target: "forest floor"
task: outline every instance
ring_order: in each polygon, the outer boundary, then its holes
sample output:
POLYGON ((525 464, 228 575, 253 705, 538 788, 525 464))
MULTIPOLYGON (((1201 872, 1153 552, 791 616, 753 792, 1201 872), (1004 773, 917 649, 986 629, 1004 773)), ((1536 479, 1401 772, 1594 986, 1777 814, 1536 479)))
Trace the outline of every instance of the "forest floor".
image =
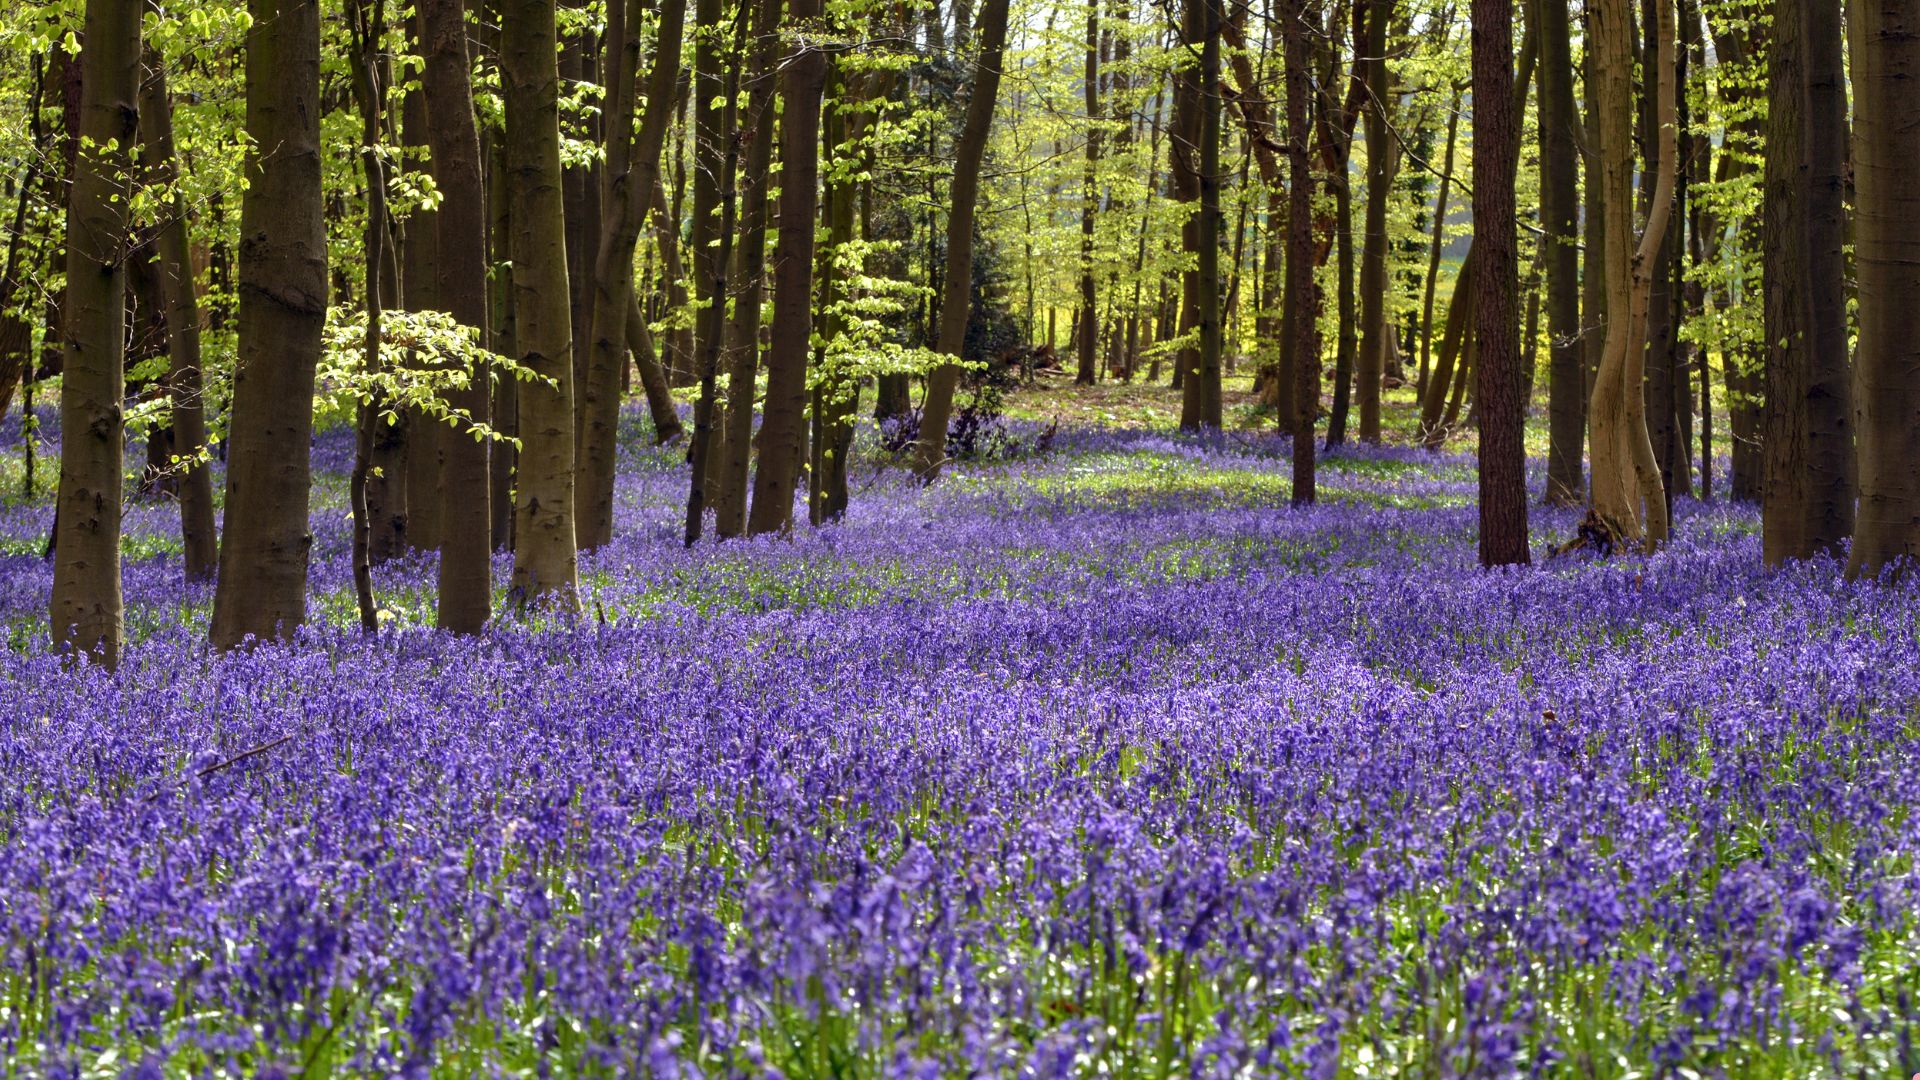
MULTIPOLYGON (((377 568, 383 632, 355 630, 345 500, 348 433, 316 438, 312 626, 297 642, 216 658, 204 648, 209 589, 181 581, 175 509, 134 501, 127 514, 128 651, 113 677, 47 653, 46 496, 0 507, 0 920, 0 1061, 31 1074, 967 1076, 1906 1076, 1920 1070, 1920 622, 1920 583, 1846 583, 1831 562, 1763 571, 1751 508, 1680 499, 1676 543, 1658 555, 1481 572, 1474 557, 1476 476, 1469 448, 1343 447, 1322 455, 1318 506, 1290 508, 1288 441, 1257 425, 1205 439, 1178 435, 1171 391, 1134 386, 1016 392, 998 451, 922 488, 863 434, 847 521, 791 537, 681 547, 682 450, 652 447, 643 412, 626 413, 614 542, 580 561, 586 615, 508 618, 468 640, 431 631, 434 557, 415 554, 377 568)), ((0 426, 1 481, 17 492, 22 441, 14 419, 0 426)), ((1572 533, 1575 511, 1535 508, 1536 549, 1572 533)))

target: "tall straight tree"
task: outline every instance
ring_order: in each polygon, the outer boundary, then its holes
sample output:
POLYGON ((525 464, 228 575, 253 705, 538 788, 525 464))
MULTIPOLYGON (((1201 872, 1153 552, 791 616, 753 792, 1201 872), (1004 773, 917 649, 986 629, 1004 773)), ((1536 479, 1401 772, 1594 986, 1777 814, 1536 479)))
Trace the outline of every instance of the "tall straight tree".
POLYGON ((1099 210, 1098 164, 1100 159, 1102 134, 1099 95, 1099 65, 1101 49, 1099 10, 1100 0, 1087 0, 1085 52, 1083 83, 1087 122, 1081 227, 1080 264, 1080 317, 1077 329, 1078 363, 1075 382, 1079 385, 1093 385, 1097 380, 1098 316, 1094 259, 1095 237, 1099 210))
POLYGON ((646 83, 647 107, 636 137, 635 130, 642 23, 649 5, 642 0, 617 0, 608 19, 610 93, 600 203, 602 215, 593 265, 592 326, 577 445, 579 473, 575 495, 575 515, 580 547, 593 549, 612 539, 617 426, 628 340, 627 323, 634 296, 634 257, 672 113, 673 89, 680 76, 686 0, 665 0, 660 9, 652 67, 646 83))
POLYGON ((1381 440, 1381 394, 1391 336, 1387 311, 1388 201, 1395 174, 1397 136, 1389 130, 1389 74, 1386 58, 1386 29, 1393 14, 1394 0, 1368 0, 1356 63, 1367 93, 1364 109, 1368 181, 1359 286, 1361 308, 1357 393, 1359 408, 1359 437, 1362 442, 1377 443, 1381 440))
POLYGON ((1765 169, 1763 255, 1767 395, 1763 513, 1763 555, 1769 566, 1822 553, 1839 555, 1853 527, 1853 449, 1844 248, 1846 237, 1845 195, 1846 113, 1841 29, 1831 13, 1806 0, 1777 0, 1774 9, 1765 169))
MULTIPOLYGON (((474 633, 486 624, 491 608, 491 527, 488 441, 456 435, 442 441, 441 506, 442 537, 438 582, 438 626, 460 633, 474 633)), ((429 120, 427 132, 436 184, 441 192, 480 192, 483 188, 478 130, 473 107, 470 58, 463 0, 418 0, 425 53, 424 94, 429 120)), ((488 221, 484 199, 455 197, 443 200, 437 212, 438 290, 441 302, 455 319, 483 340, 488 323, 488 221)), ((467 386, 454 392, 451 403, 476 419, 488 416, 492 388, 486 371, 476 370, 467 386)))
POLYGON ((733 304, 726 330, 727 400, 713 495, 718 537, 737 537, 745 531, 760 329, 764 297, 765 234, 775 128, 774 103, 778 82, 779 38, 777 33, 783 0, 754 0, 757 4, 754 26, 754 63, 743 127, 749 140, 744 164, 745 184, 740 196, 740 232, 730 279, 734 287, 733 304))
POLYGON ((520 362, 544 381, 522 384, 517 394, 519 432, 522 446, 517 468, 511 596, 520 607, 543 599, 569 609, 577 606, 577 553, 573 509, 574 468, 572 341, 558 119, 559 82, 554 0, 502 0, 500 7, 515 329, 520 362))
POLYGON ((1293 356, 1294 382, 1294 413, 1291 418, 1292 450, 1292 502, 1296 507, 1315 503, 1315 427, 1320 395, 1319 335, 1317 326, 1320 304, 1314 274, 1313 204, 1315 183, 1309 152, 1313 90, 1309 37, 1316 30, 1307 23, 1305 9, 1314 0, 1280 0, 1286 87, 1286 133, 1289 170, 1288 233, 1282 325, 1293 356))
POLYGON ((141 5, 123 0, 88 0, 85 19, 86 45, 81 54, 80 149, 74 165, 67 215, 65 331, 60 413, 63 433, 55 533, 55 568, 50 610, 53 644, 91 657, 110 669, 117 665, 124 629, 120 552, 124 422, 126 236, 141 50, 141 5))
POLYGON ((1855 110, 1853 160, 1856 194, 1855 244, 1860 325, 1858 337, 1861 407, 1858 521, 1847 572, 1852 576, 1872 575, 1920 556, 1920 214, 1915 214, 1913 197, 1920 160, 1920 97, 1914 93, 1914 74, 1920 71, 1920 15, 1909 0, 1855 0, 1848 8, 1855 110))
POLYGON ((1580 316, 1578 159, 1581 139, 1574 102, 1572 54, 1568 0, 1536 0, 1540 42, 1538 66, 1542 255, 1545 266, 1547 322, 1550 341, 1549 382, 1549 446, 1545 501, 1555 505, 1577 505, 1582 501, 1586 387, 1580 316))
POLYGON ((1199 8, 1198 27, 1200 31, 1198 186, 1200 207, 1195 236, 1196 328, 1200 337, 1197 364, 1183 389, 1182 426, 1219 429, 1222 425, 1223 290, 1220 263, 1222 168, 1220 154, 1222 128, 1221 53, 1222 20, 1219 0, 1187 0, 1199 8))
MULTIPOLYGON (((974 225, 980 174, 999 90, 1009 11, 1009 0, 986 0, 979 17, 979 52, 961 135, 956 147, 947 235, 946 283, 940 311, 938 351, 947 357, 962 358, 970 313, 974 225)), ((915 472, 925 483, 936 479, 945 461, 947 431, 959 369, 954 363, 942 363, 929 376, 915 458, 915 472)))
POLYGON ((795 45, 784 66, 780 139, 781 173, 778 233, 773 263, 774 308, 771 344, 767 353, 767 393, 759 439, 759 466, 754 478, 748 526, 750 534, 781 533, 791 529, 793 497, 806 447, 807 366, 811 347, 813 271, 820 162, 820 109, 828 71, 828 57, 821 43, 811 39, 822 10, 821 0, 791 0, 787 14, 795 45))
POLYGON ((237 347, 232 397, 224 526, 210 637, 217 647, 232 648, 249 638, 289 637, 304 621, 306 581, 312 538, 309 525, 310 451, 315 373, 321 351, 328 297, 327 258, 319 136, 320 98, 320 20, 318 0, 250 0, 245 69, 248 155, 240 224, 237 347))
MULTIPOLYGON (((175 190, 155 236, 167 306, 169 365, 167 380, 176 452, 186 459, 178 484, 183 546, 183 570, 189 580, 211 580, 217 568, 218 550, 210 465, 203 458, 208 445, 204 399, 199 306, 189 245, 187 201, 175 190)), ((143 163, 152 182, 166 188, 179 175, 164 58, 150 46, 140 106, 143 163)))
POLYGON ((1609 270, 1605 351, 1595 381, 1590 414, 1593 446, 1591 507, 1616 544, 1656 546, 1668 538, 1665 492, 1648 430, 1644 389, 1647 311, 1672 202, 1675 160, 1673 16, 1670 0, 1655 3, 1655 120, 1657 173, 1644 232, 1634 246, 1632 204, 1632 0, 1596 0, 1589 8, 1589 30, 1597 80, 1600 179, 1604 189, 1606 264, 1609 270))
POLYGON ((1518 266, 1515 230, 1515 190, 1520 125, 1514 102, 1513 45, 1513 6, 1506 0, 1474 0, 1472 7, 1472 83, 1475 108, 1472 200, 1477 252, 1474 267, 1477 396, 1480 403, 1479 454, 1480 560, 1484 567, 1529 563, 1525 474, 1523 378, 1515 306, 1518 266))

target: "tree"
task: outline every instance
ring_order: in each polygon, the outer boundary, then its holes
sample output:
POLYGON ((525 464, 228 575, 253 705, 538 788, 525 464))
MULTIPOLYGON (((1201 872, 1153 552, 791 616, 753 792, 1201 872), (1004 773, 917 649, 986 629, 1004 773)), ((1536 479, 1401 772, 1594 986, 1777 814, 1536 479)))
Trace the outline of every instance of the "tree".
POLYGON ((1512 104, 1514 98, 1512 5, 1503 0, 1474 0, 1472 11, 1472 46, 1475 152, 1473 160, 1473 214, 1476 225, 1476 258, 1472 271, 1476 297, 1477 393, 1482 412, 1479 433, 1480 559, 1483 566, 1528 564, 1523 382, 1515 306, 1518 266, 1515 232, 1515 187, 1520 123, 1512 104))
MULTIPOLYGON (((483 341, 488 324, 488 221, 484 199, 459 197, 459 193, 483 191, 479 136, 474 112, 468 39, 462 0, 418 0, 425 59, 423 94, 428 114, 427 135, 437 188, 454 196, 443 200, 436 213, 438 292, 446 311, 483 341)), ((489 441, 442 431, 441 512, 441 557, 438 575, 438 626, 459 633, 477 633, 491 614, 491 534, 489 441)), ((476 420, 489 416, 491 385, 486 372, 474 370, 466 386, 451 393, 449 403, 476 420)))
POLYGON ((310 450, 315 372, 321 351, 328 295, 326 234, 322 199, 320 143, 320 41, 318 0, 250 0, 246 58, 247 187, 242 200, 239 254, 238 354, 234 374, 223 535, 211 630, 212 642, 221 649, 235 647, 249 638, 290 637, 305 620, 305 586, 312 537, 309 530, 310 450))
POLYGON ((1765 169, 1763 255, 1767 401, 1764 449, 1763 554, 1769 566, 1822 553, 1839 556, 1854 527, 1853 450, 1844 246, 1846 241, 1845 188, 1846 113, 1841 30, 1836 20, 1802 0, 1777 0, 1774 10, 1765 169))
POLYGON ((541 378, 518 387, 518 428, 522 446, 517 469, 511 597, 521 607, 543 600, 570 609, 577 606, 577 553, 573 511, 574 466, 572 343, 558 116, 559 77, 554 0, 503 0, 500 6, 513 286, 519 362, 541 378))
MULTIPOLYGON (((970 310, 975 216, 980 173, 998 95, 1008 19, 1008 0, 987 0, 980 11, 980 52, 961 135, 956 148, 947 233, 946 283, 940 311, 938 352, 956 360, 962 359, 970 310)), ((959 368, 949 361, 936 367, 929 377, 915 457, 915 473, 929 484, 937 477, 946 459, 946 435, 959 368)))
POLYGON ((85 11, 86 45, 81 54, 80 152, 76 160, 68 201, 63 381, 60 402, 62 430, 51 622, 54 645, 93 658, 109 669, 117 666, 124 630, 120 551, 124 423, 123 406, 127 218, 137 110, 141 31, 141 6, 115 0, 89 0, 85 11))
POLYGON ((739 238, 730 279, 736 286, 726 339, 727 398, 713 498, 718 537, 740 536, 746 528, 747 486, 751 457, 755 388, 764 293, 765 236, 775 125, 773 107, 777 85, 778 34, 782 0, 757 0, 753 72, 743 125, 748 141, 745 163, 745 186, 741 193, 739 238))
POLYGON ((750 534, 781 533, 791 528, 792 504, 806 441, 807 372, 812 324, 812 288, 819 167, 820 108, 828 72, 828 58, 821 44, 808 38, 819 32, 820 0, 791 0, 788 16, 796 42, 783 70, 780 145, 781 174, 778 235, 773 263, 774 305, 772 341, 767 353, 767 389, 748 525, 750 534))
MULTIPOLYGON (((1078 364, 1075 381, 1077 385, 1093 385, 1097 379, 1097 353, 1099 328, 1094 260, 1095 237, 1099 206, 1097 179, 1102 130, 1100 125, 1099 76, 1100 44, 1099 0, 1087 0, 1084 74, 1083 81, 1087 123, 1081 223, 1079 324, 1077 328, 1078 364)), ((1207 0, 1188 0, 1190 6, 1207 0)))
POLYGON ((1636 249, 1633 238, 1631 109, 1632 40, 1630 0, 1595 0, 1588 11, 1598 97, 1599 161, 1606 217, 1606 264, 1609 268, 1606 342, 1593 393, 1590 415, 1593 449, 1591 511, 1618 546, 1644 543, 1651 548, 1667 540, 1668 526, 1665 493, 1649 433, 1643 384, 1646 364, 1645 329, 1652 284, 1671 207, 1675 161, 1673 46, 1673 15, 1669 0, 1656 0, 1655 54, 1657 174, 1647 222, 1636 249))
POLYGON ((1579 505, 1584 495, 1583 458, 1586 412, 1585 348, 1580 323, 1580 285, 1578 255, 1578 162, 1581 137, 1574 101, 1570 27, 1567 0, 1536 0, 1540 43, 1538 72, 1542 246, 1545 266, 1547 322, 1550 341, 1549 382, 1549 448, 1545 501, 1557 505, 1579 505))
POLYGON ((1287 151, 1289 167, 1288 236, 1283 328, 1293 354, 1295 414, 1291 417, 1292 449, 1292 504, 1300 507, 1315 502, 1314 430, 1320 395, 1319 342, 1318 328, 1319 297, 1313 274, 1312 212, 1315 183, 1308 150, 1311 128, 1312 75, 1309 69, 1309 36, 1316 31, 1306 21, 1305 9, 1310 0, 1280 0, 1283 16, 1287 151))
POLYGON ((1357 393, 1360 413, 1359 436, 1362 442, 1377 443, 1381 440, 1381 392, 1391 334, 1387 312, 1388 200, 1395 176, 1398 143, 1389 126, 1389 75, 1386 54, 1386 27, 1393 14, 1394 0, 1366 0, 1367 10, 1356 61, 1366 92, 1364 115, 1367 156, 1367 198, 1359 284, 1361 311, 1357 393))
POLYGON ((592 328, 577 443, 579 474, 575 491, 575 518, 581 548, 594 548, 612 539, 617 426, 627 345, 626 324, 634 293, 634 256, 648 204, 648 196, 658 179, 661 152, 671 115, 673 88, 680 76, 686 0, 666 0, 660 11, 653 62, 646 84, 647 108, 635 137, 636 101, 645 0, 621 0, 610 10, 608 51, 611 82, 600 203, 602 214, 593 266, 592 328))
POLYGON ((1858 519, 1848 567, 1849 576, 1872 576, 1920 555, 1920 400, 1920 258, 1920 217, 1912 209, 1916 162, 1920 162, 1920 99, 1913 94, 1912 74, 1920 68, 1920 25, 1911 4, 1895 0, 1855 0, 1849 11, 1855 111, 1853 142, 1856 217, 1854 233, 1860 314, 1858 376, 1861 391, 1858 519))
MULTIPOLYGON (((218 549, 204 397, 199 304, 189 246, 187 200, 176 190, 169 194, 156 238, 165 298, 170 366, 167 378, 175 451, 183 460, 177 495, 180 506, 184 573, 189 580, 212 580, 217 567, 218 549)), ((139 102, 143 160, 150 184, 169 189, 179 176, 164 58, 150 47, 147 52, 147 74, 139 102)))
POLYGON ((1186 0, 1200 9, 1201 57, 1197 98, 1200 107, 1198 180, 1199 214, 1195 231, 1196 326, 1200 337, 1196 368, 1190 372, 1183 396, 1183 426, 1219 429, 1222 424, 1222 398, 1221 393, 1223 341, 1220 255, 1221 219, 1221 73, 1220 52, 1222 20, 1218 0, 1186 0))

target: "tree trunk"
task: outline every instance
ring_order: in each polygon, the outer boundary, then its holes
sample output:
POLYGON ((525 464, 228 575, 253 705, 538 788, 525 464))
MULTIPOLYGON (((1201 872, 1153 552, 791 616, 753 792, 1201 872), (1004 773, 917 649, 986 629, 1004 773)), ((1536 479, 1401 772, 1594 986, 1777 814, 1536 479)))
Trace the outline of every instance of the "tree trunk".
MULTIPOLYGON (((946 280, 949 284, 942 301, 938 352, 961 359, 970 310, 974 223, 980 172, 999 88, 1008 17, 1008 0, 986 0, 980 14, 981 50, 956 157, 948 225, 946 280)), ((926 483, 936 479, 945 460, 946 431, 959 369, 953 364, 940 364, 929 377, 915 461, 916 474, 926 483)))
POLYGON ((1920 216, 1913 209, 1914 171, 1920 159, 1920 99, 1912 90, 1920 70, 1920 21, 1911 4, 1895 0, 1854 0, 1848 13, 1856 101, 1853 150, 1856 217, 1855 245, 1858 283, 1861 412, 1858 522, 1847 573, 1853 576, 1871 575, 1920 555, 1920 381, 1920 216))
POLYGON ((1589 15, 1598 81, 1601 173, 1606 210, 1606 261, 1611 270, 1607 311, 1621 315, 1608 320, 1605 348, 1592 399, 1593 452, 1592 508, 1617 543, 1656 546, 1667 539, 1668 528, 1664 490, 1648 431, 1644 392, 1646 315, 1672 199, 1675 156, 1672 11, 1667 0, 1656 0, 1655 53, 1657 174, 1646 229, 1635 249, 1632 233, 1631 3, 1627 0, 1597 0, 1589 15))
MULTIPOLYGON (((740 77, 739 72, 740 48, 735 48, 719 91, 724 104, 721 115, 713 121, 717 131, 726 133, 724 152, 713 177, 719 220, 715 223, 716 249, 704 262, 713 276, 709 282, 696 283, 712 301, 701 312, 701 352, 698 358, 700 388, 694 415, 694 434, 689 448, 690 486, 682 539, 690 547, 700 539, 705 515, 714 427, 718 372, 727 322, 728 275, 734 238, 739 142, 730 136, 735 126, 740 77)), ((701 21, 711 35, 719 32, 720 14, 718 0, 701 0, 701 21)), ((716 139, 703 127, 703 141, 716 139)), ((711 63, 718 67, 718 49, 711 63)))
POLYGON ((141 6, 120 0, 88 0, 85 23, 87 45, 81 56, 82 99, 78 135, 83 146, 76 160, 68 201, 64 357, 60 408, 62 428, 59 492, 55 521, 55 561, 50 613, 54 646, 91 658, 111 670, 117 665, 124 632, 120 551, 124 423, 123 408, 127 211, 131 185, 130 151, 135 137, 141 41, 141 6))
POLYGON ((1477 349, 1477 394, 1482 414, 1479 430, 1479 474, 1480 562, 1488 567, 1529 563, 1524 438, 1525 412, 1515 306, 1518 260, 1514 221, 1520 118, 1511 108, 1514 98, 1512 5, 1505 0, 1474 0, 1472 7, 1472 86, 1476 109, 1472 201, 1477 251, 1473 273, 1477 349))
POLYGON ((1357 354, 1359 350, 1359 332, 1355 282, 1355 249, 1352 207, 1352 183, 1343 157, 1343 166, 1330 171, 1326 183, 1332 190, 1334 198, 1334 235, 1337 284, 1335 359, 1332 398, 1325 444, 1330 447, 1344 444, 1351 411, 1357 354))
MULTIPOLYGON (((820 109, 828 70, 828 57, 820 47, 798 40, 785 65, 782 88, 781 171, 778 238, 773 262, 774 316, 772 340, 767 357, 768 384, 748 526, 750 534, 785 533, 791 529, 793 500, 806 444, 807 372, 812 324, 812 288, 819 168, 820 109)), ((788 23, 806 26, 821 15, 821 0, 794 0, 789 5, 788 23)), ((966 294, 964 276, 957 291, 966 294)))
POLYGON ((1360 441, 1373 444, 1381 441, 1381 397, 1390 330, 1387 313, 1388 201, 1394 177, 1394 160, 1398 150, 1397 137, 1389 132, 1389 74, 1386 61, 1386 27, 1393 14, 1394 0, 1367 0, 1367 13, 1356 59, 1367 93, 1364 114, 1368 181, 1363 240, 1360 256, 1360 336, 1357 373, 1360 441))
POLYGON ((1442 171, 1436 197, 1427 273, 1425 278, 1420 341, 1420 354, 1416 388, 1423 398, 1429 392, 1429 385, 1434 305, 1442 254, 1445 244, 1445 226, 1448 213, 1461 106, 1461 89, 1457 87, 1453 90, 1448 110, 1448 124, 1442 171))
POLYGON ((238 350, 233 390, 223 535, 210 638, 217 647, 230 648, 252 638, 290 637, 305 619, 305 588, 311 541, 309 506, 313 390, 327 307, 327 259, 319 138, 320 8, 315 0, 251 0, 246 59, 246 121, 251 149, 240 224, 238 350))
POLYGON ((1545 273, 1547 326, 1550 342, 1549 377, 1549 446, 1545 501, 1553 505, 1575 506, 1583 502, 1586 381, 1580 318, 1580 288, 1578 254, 1578 118, 1574 106, 1570 24, 1567 0, 1536 0, 1541 44, 1538 70, 1542 251, 1545 273))
MULTIPOLYGON (((1645 401, 1649 438, 1661 483, 1666 514, 1671 518, 1672 502, 1677 489, 1676 475, 1686 470, 1684 444, 1676 454, 1676 388, 1677 328, 1674 312, 1676 296, 1672 286, 1680 248, 1681 219, 1675 214, 1669 193, 1669 226, 1648 269, 1649 290, 1646 341, 1645 401)), ((1639 179, 1643 198, 1651 200, 1664 160, 1656 129, 1660 123, 1653 94, 1643 94, 1642 109, 1644 160, 1639 179)), ((1673 0, 1645 0, 1643 26, 1646 36, 1642 57, 1654 55, 1659 22, 1655 14, 1656 6, 1673 0)), ((1677 190, 1679 161, 1672 161, 1677 190)), ((1669 63, 1678 50, 1668 51, 1669 63)))
POLYGON ((517 469, 511 597, 519 608, 544 600, 570 610, 577 608, 577 553, 573 514, 574 461, 572 348, 557 104, 559 87, 553 0, 503 0, 500 6, 516 338, 521 363, 552 383, 524 382, 518 389, 518 423, 522 447, 517 469))
POLYGON ((745 124, 752 133, 747 152, 738 244, 731 280, 737 285, 728 326, 727 351, 727 405, 718 482, 713 496, 718 537, 739 537, 746 529, 747 489, 752 452, 754 410, 764 292, 765 245, 769 186, 775 131, 774 101, 777 84, 778 37, 773 31, 780 19, 782 0, 760 0, 756 14, 754 75, 745 124))
MULTIPOLYGON (((1095 230, 1099 207, 1097 176, 1102 131, 1099 101, 1099 0, 1087 0, 1085 54, 1083 82, 1087 121, 1079 267, 1080 307, 1085 319, 1078 334, 1078 366, 1075 381, 1077 385, 1093 385, 1097 380, 1097 348, 1098 344, 1096 290, 1094 263, 1095 230)), ((1204 4, 1209 0, 1187 0, 1204 4)))
MULTIPOLYGON (((408 419, 406 458, 408 503, 406 537, 417 550, 439 552, 444 538, 442 522, 443 500, 433 495, 442 490, 442 460, 450 432, 446 425, 417 412, 408 419)), ((440 311, 438 209, 415 208, 406 219, 402 239, 401 301, 406 311, 440 311)), ((402 140, 407 146, 408 169, 430 171, 429 121, 423 89, 416 87, 406 92, 402 113, 402 140)), ((414 363, 434 364, 432 357, 416 356, 414 363)), ((421 36, 418 17, 411 23, 416 36, 421 36)), ((413 46, 424 51, 424 43, 413 46)))
POLYGON ((1220 258, 1222 170, 1220 156, 1221 132, 1221 6, 1219 0, 1188 0, 1201 6, 1202 18, 1200 141, 1198 248, 1197 268, 1199 351, 1195 385, 1189 388, 1195 404, 1194 410, 1197 426, 1218 430, 1222 426, 1223 314, 1220 258))
POLYGON ((1292 449, 1291 502, 1296 507, 1315 503, 1315 423, 1320 397, 1318 317, 1320 302, 1314 275, 1313 201, 1315 183, 1307 147, 1311 132, 1310 109, 1313 90, 1309 56, 1309 34, 1313 32, 1306 22, 1305 9, 1313 0, 1280 0, 1283 21, 1289 178, 1288 239, 1283 327, 1294 362, 1294 411, 1291 420, 1292 449))
POLYGON ((1825 554, 1840 556, 1853 525, 1852 426, 1844 251, 1846 102, 1842 74, 1842 37, 1837 21, 1802 0, 1777 0, 1774 12, 1766 147, 1763 256, 1767 394, 1762 552, 1768 565, 1825 554))
MULTIPOLYGON (((504 141, 499 131, 489 127, 486 183, 490 222, 491 320, 489 349, 499 355, 518 356, 517 331, 513 299, 510 248, 512 241, 511 215, 504 141)), ((490 534, 493 551, 507 551, 513 547, 513 485, 519 451, 513 443, 502 441, 493 446, 490 456, 490 534)), ((502 378, 495 383, 492 410, 494 427, 505 437, 518 439, 518 379, 502 378)))
POLYGON ((610 11, 608 63, 611 77, 600 204, 603 211, 593 269, 592 328, 577 443, 579 473, 575 493, 575 522, 581 548, 595 548, 610 542, 612 534, 619 409, 628 342, 626 323, 634 296, 634 254, 643 225, 649 196, 658 177, 661 154, 671 116, 672 90, 679 78, 686 0, 666 0, 660 11, 656 51, 646 87, 648 106, 636 137, 634 130, 644 0, 620 0, 623 7, 610 11))
MULTIPOLYGON (((180 504, 184 573, 188 580, 212 580, 217 566, 218 550, 210 464, 205 459, 210 452, 205 416, 198 301, 189 247, 186 201, 176 192, 160 222, 156 239, 167 306, 169 370, 167 381, 171 405, 175 451, 184 461, 176 492, 180 504)), ((148 76, 142 90, 141 107, 144 163, 156 186, 167 187, 178 174, 164 61, 157 51, 148 50, 148 76)))
MULTIPOLYGON (((483 192, 478 131, 474 114, 463 0, 419 0, 425 52, 424 93, 429 115, 428 138, 438 190, 455 194, 443 201, 437 213, 438 294, 448 313, 482 340, 488 324, 487 269, 488 224, 484 199, 457 194, 483 192)), ((458 633, 477 633, 491 615, 491 525, 488 442, 459 432, 442 441, 441 505, 442 539, 438 581, 438 626, 458 633)), ((452 393, 450 403, 480 421, 488 417, 491 389, 487 372, 475 370, 468 386, 452 393)))

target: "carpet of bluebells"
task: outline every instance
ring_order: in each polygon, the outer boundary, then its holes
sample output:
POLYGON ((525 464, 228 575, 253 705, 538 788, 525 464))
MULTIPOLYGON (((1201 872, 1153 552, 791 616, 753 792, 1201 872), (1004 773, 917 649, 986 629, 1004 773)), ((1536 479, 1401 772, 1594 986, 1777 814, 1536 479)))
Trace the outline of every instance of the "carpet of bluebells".
MULTIPOLYGON (((44 646, 49 503, 19 501, 19 422, 0 433, 0 628, 0 1071, 34 1075, 1177 1076, 1904 1076, 1920 1070, 1920 584, 1845 583, 1829 562, 1763 572, 1751 509, 1681 501, 1676 544, 1656 557, 1476 569, 1473 460, 1403 449, 1337 452, 1323 463, 1321 506, 1289 510, 1285 442, 1241 435, 1206 444, 1143 431, 1065 431, 1023 456, 963 465, 932 490, 864 458, 847 523, 790 539, 679 547, 683 465, 630 420, 615 542, 583 558, 584 615, 506 621, 476 640, 431 631, 432 559, 410 556, 376 572, 386 627, 374 637, 353 630, 342 431, 316 439, 314 627, 295 644, 215 657, 203 645, 210 590, 182 584, 173 507, 134 501, 127 516, 128 655, 117 677, 64 664, 44 646)), ((1535 542, 1573 535, 1572 515, 1541 510, 1535 542)))

